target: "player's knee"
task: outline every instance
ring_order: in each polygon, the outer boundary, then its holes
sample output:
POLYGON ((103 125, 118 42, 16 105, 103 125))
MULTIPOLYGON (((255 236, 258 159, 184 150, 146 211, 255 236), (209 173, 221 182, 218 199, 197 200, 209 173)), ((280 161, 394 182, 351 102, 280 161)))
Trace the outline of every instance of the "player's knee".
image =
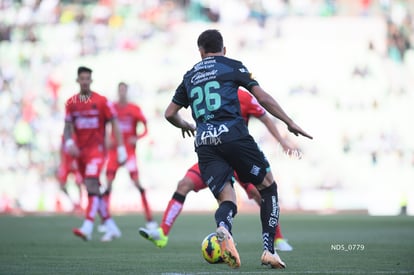
POLYGON ((176 192, 180 194, 185 196, 186 195, 191 191, 194 190, 194 183, 189 179, 185 177, 178 182, 178 183, 176 192))
POLYGON ((275 182, 273 176, 271 172, 268 172, 265 176, 265 177, 261 184, 260 184, 256 186, 258 190, 261 190, 266 188, 270 186, 275 182))

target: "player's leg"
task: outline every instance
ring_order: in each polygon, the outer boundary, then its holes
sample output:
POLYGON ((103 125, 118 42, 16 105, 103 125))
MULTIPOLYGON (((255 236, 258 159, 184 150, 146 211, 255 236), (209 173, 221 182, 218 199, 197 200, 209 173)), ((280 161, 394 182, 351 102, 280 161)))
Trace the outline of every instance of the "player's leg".
POLYGON ((110 154, 109 156, 107 170, 106 174, 108 183, 107 188, 102 194, 100 198, 99 212, 101 216, 103 224, 105 228, 105 233, 100 240, 104 242, 112 241, 113 239, 120 238, 122 234, 115 222, 111 217, 110 208, 110 197, 112 189, 112 184, 116 174, 118 168, 118 164, 115 157, 110 154))
POLYGON ((208 183, 209 188, 217 200, 219 206, 215 213, 215 218, 217 227, 216 232, 218 241, 219 241, 224 262, 233 268, 238 268, 241 264, 239 254, 235 246, 231 231, 233 218, 237 213, 236 196, 234 188, 233 189, 232 179, 234 172, 231 166, 221 156, 222 151, 218 147, 209 146, 202 146, 196 149, 198 155, 200 171, 204 182, 208 183))
POLYGON ((79 171, 77 167, 73 172, 75 177, 75 182, 77 186, 78 190, 78 196, 79 200, 78 201, 74 203, 74 209, 77 213, 78 212, 82 211, 82 201, 83 195, 82 186, 83 180, 82 176, 79 171))
POLYGON ((84 181, 88 195, 88 201, 85 215, 85 219, 81 227, 73 229, 73 233, 84 240, 90 240, 92 235, 95 217, 99 207, 99 199, 100 195, 99 186, 99 179, 95 177, 87 177, 84 181))
POLYGON ((276 228, 275 237, 275 248, 276 250, 285 251, 292 251, 293 249, 293 248, 284 237, 281 230, 280 220, 276 228))
POLYGON ((71 163, 74 161, 73 158, 66 154, 62 152, 61 155, 61 160, 57 171, 57 175, 56 176, 61 190, 67 197, 71 202, 74 207, 74 210, 76 210, 77 202, 73 200, 73 199, 69 194, 67 190, 67 181, 69 174, 73 172, 72 171, 71 163))
MULTIPOLYGON (((103 192, 101 191, 100 203, 98 212, 101 218, 101 222, 99 226, 98 227, 98 232, 102 233, 106 233, 107 232, 107 228, 105 224, 105 218, 107 217, 107 213, 109 213, 110 205, 110 200, 112 189, 112 187, 114 176, 108 176, 108 172, 106 174, 107 179, 106 188, 103 192)), ((117 174, 114 170, 113 175, 117 174)))
POLYGON ((102 200, 104 203, 102 204, 103 210, 105 206, 109 209, 110 203, 110 197, 111 195, 113 182, 115 178, 119 165, 117 159, 116 151, 111 150, 108 154, 108 157, 106 165, 106 179, 107 185, 105 191, 102 192, 102 200))
POLYGON ((272 173, 269 170, 265 178, 262 183, 257 186, 262 198, 261 209, 260 213, 261 217, 262 227, 262 231, 264 250, 261 260, 263 265, 269 265, 273 268, 285 268, 286 264, 282 261, 274 249, 275 236, 276 228, 278 224, 279 218, 279 210, 278 199, 277 186, 275 181, 274 181, 272 173))
POLYGON ((269 164, 264 155, 259 149, 256 143, 250 135, 248 137, 238 140, 237 143, 231 144, 235 147, 228 146, 227 155, 231 157, 229 160, 236 171, 241 181, 254 183, 259 192, 261 197, 260 208, 260 215, 262 226, 263 254, 261 259, 263 264, 269 264, 274 268, 284 268, 285 264, 280 259, 274 249, 274 244, 275 232, 279 217, 279 211, 277 187, 270 170, 269 164))
POLYGON ((168 242, 168 237, 169 233, 180 213, 181 213, 186 196, 192 190, 196 192, 207 187, 202 180, 198 166, 198 163, 189 168, 186 174, 178 183, 177 188, 169 202, 164 212, 161 224, 159 228, 155 230, 151 230, 147 228, 140 228, 140 234, 145 238, 153 242, 156 246, 161 248, 166 246, 168 242))
POLYGON ((207 188, 201 177, 198 165, 197 163, 190 168, 182 179, 177 183, 177 188, 168 204, 166 209, 164 212, 161 225, 160 226, 164 233, 167 237, 171 229, 175 221, 178 217, 182 210, 187 194, 191 191, 197 192, 202 189, 207 188))
POLYGON ((107 229, 104 222, 104 218, 106 215, 106 209, 110 209, 110 199, 112 191, 112 186, 119 166, 116 157, 115 153, 111 151, 109 151, 108 158, 107 158, 105 175, 106 177, 106 188, 103 192, 101 189, 101 196, 99 210, 98 212, 101 218, 101 223, 98 227, 98 232, 102 233, 106 233, 107 229))
POLYGON ((236 196, 232 183, 229 180, 217 197, 217 199, 219 206, 215 214, 215 218, 217 226, 216 234, 221 247, 223 260, 232 268, 238 268, 241 264, 240 257, 234 243, 231 231, 232 229, 232 221, 234 217, 237 213, 236 196))
MULTIPOLYGON (((292 251, 293 247, 288 243, 286 239, 284 239, 281 229, 280 220, 279 221, 277 227, 276 225, 275 234, 275 242, 274 240, 275 249, 282 251, 292 251)), ((236 174, 236 179, 239 183, 240 185, 245 191, 249 199, 253 199, 259 206, 260 208, 261 202, 261 197, 259 192, 257 189, 253 184, 249 183, 244 183, 240 181, 236 174)))
POLYGON ((125 165, 125 166, 129 172, 130 176, 131 179, 136 187, 140 193, 141 201, 144 211, 145 216, 147 223, 146 227, 151 228, 155 228, 157 227, 157 223, 153 220, 152 212, 149 205, 146 194, 146 190, 145 189, 141 184, 139 178, 139 173, 137 165, 136 157, 135 152, 128 152, 128 159, 125 165))
POLYGON ((59 184, 60 190, 67 196, 71 199, 69 195, 66 187, 67 179, 69 174, 69 170, 68 170, 63 162, 61 162, 58 168, 56 176, 57 180, 59 184))
POLYGON ((235 176, 236 180, 239 184, 245 191, 249 199, 253 199, 258 205, 260 208, 261 201, 261 197, 259 192, 255 186, 253 184, 249 183, 245 183, 240 180, 237 175, 236 173, 235 176))

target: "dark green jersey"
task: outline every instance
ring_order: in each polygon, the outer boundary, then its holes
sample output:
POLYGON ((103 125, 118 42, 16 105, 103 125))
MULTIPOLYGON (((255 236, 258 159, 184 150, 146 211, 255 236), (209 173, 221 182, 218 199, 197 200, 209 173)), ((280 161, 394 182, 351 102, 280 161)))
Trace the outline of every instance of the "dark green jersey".
POLYGON ((189 71, 184 75, 183 80, 177 89, 173 98, 173 102, 186 108, 191 105, 192 115, 197 125, 196 146, 205 145, 216 145, 238 139, 248 135, 248 131, 244 120, 241 115, 238 91, 239 85, 249 90, 254 86, 259 84, 253 79, 246 67, 239 61, 222 56, 212 56, 204 59, 198 63, 189 71))

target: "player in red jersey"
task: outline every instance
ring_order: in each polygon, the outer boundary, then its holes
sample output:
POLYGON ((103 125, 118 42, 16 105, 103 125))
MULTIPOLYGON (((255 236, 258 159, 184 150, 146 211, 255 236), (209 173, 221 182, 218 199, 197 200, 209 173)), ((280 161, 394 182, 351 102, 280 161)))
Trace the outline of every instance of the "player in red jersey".
POLYGON ((84 179, 84 183, 86 187, 88 195, 88 202, 85 219, 81 227, 73 229, 73 233, 85 240, 90 240, 92 233, 96 214, 99 210, 106 226, 107 232, 102 239, 104 241, 110 240, 121 236, 121 232, 110 215, 107 202, 101 197, 99 176, 105 160, 105 141, 106 123, 110 121, 116 138, 118 163, 125 163, 127 157, 127 153, 123 141, 116 116, 116 112, 112 104, 103 96, 95 92, 91 91, 90 86, 92 82, 91 76, 92 70, 86 67, 78 67, 77 80, 80 86, 80 92, 69 98, 66 102, 65 126, 64 131, 65 149, 71 156, 78 157, 79 170, 84 179), (75 145, 72 135, 76 135, 77 143, 75 145))
MULTIPOLYGON (((166 246, 168 242, 168 235, 171 228, 181 212, 187 194, 191 191, 197 192, 200 190, 207 188, 207 186, 202 179, 198 164, 196 163, 190 168, 182 179, 178 183, 176 190, 168 204, 163 216, 160 228, 153 230, 144 228, 140 228, 140 234, 145 238, 151 241, 157 246, 161 248, 166 246)), ((250 93, 240 88, 238 92, 241 114, 247 125, 251 116, 258 118, 267 128, 272 135, 280 144, 286 153, 290 153, 296 150, 287 140, 283 139, 273 122, 264 109, 250 93)), ((244 189, 250 199, 254 199, 260 207, 261 196, 253 184, 249 183, 242 183, 236 176, 237 180, 244 189)), ((284 251, 291 251, 292 248, 283 237, 279 224, 277 225, 275 239, 276 249, 284 251)))
MULTIPOLYGON (((127 96, 128 86, 126 83, 122 82, 118 84, 118 102, 114 104, 116 110, 118 115, 119 126, 123 136, 123 141, 127 151, 127 160, 125 166, 128 170, 131 178, 141 195, 141 199, 148 228, 153 228, 157 226, 156 222, 153 219, 149 205, 147 201, 145 190, 142 186, 139 179, 139 174, 137 165, 136 150, 136 144, 138 140, 147 135, 148 131, 146 118, 138 105, 128 102, 127 96), (137 126, 142 123, 143 129, 141 133, 137 134, 137 126)), ((117 160, 117 153, 115 145, 115 137, 112 131, 111 137, 108 143, 109 152, 106 173, 108 184, 107 190, 104 192, 103 196, 108 202, 111 191, 113 181, 117 171, 120 166, 117 160)))
MULTIPOLYGON (((62 138, 62 144, 60 152, 60 161, 57 173, 57 179, 60 185, 61 190, 67 195, 69 199, 71 199, 72 203, 74 207, 74 211, 81 211, 81 206, 80 204, 82 196, 82 190, 81 185, 83 181, 82 175, 79 172, 77 159, 67 153, 64 149, 63 135, 62 138), (79 194, 79 201, 74 201, 69 195, 66 187, 67 181, 69 174, 73 174, 75 178, 75 182, 78 188, 79 194)), ((75 143, 75 136, 72 137, 75 143)))

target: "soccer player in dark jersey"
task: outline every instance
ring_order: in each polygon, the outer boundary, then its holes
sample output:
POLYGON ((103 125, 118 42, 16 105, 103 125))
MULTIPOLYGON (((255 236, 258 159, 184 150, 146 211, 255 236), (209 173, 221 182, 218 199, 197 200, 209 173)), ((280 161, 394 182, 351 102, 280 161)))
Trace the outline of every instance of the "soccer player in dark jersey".
MULTIPOLYGON (((146 196, 145 190, 140 182, 137 164, 136 151, 136 144, 138 140, 147 135, 148 131, 147 125, 147 121, 140 107, 137 105, 128 101, 127 92, 128 94, 128 85, 122 81, 118 85, 118 101, 114 105, 119 123, 119 126, 123 136, 123 140, 127 151, 127 160, 124 167, 128 170, 130 177, 141 194, 141 200, 143 207, 148 228, 153 228, 157 227, 156 221, 153 221, 152 215, 146 196), (141 133, 137 134, 137 126, 140 124, 144 127, 141 133)), ((117 171, 120 166, 117 159, 116 138, 113 130, 108 141, 108 160, 106 169, 106 173, 108 184, 107 189, 103 195, 103 199, 109 203, 109 198, 112 188, 112 184, 117 171)))
MULTIPOLYGON (((164 212, 160 227, 156 229, 144 228, 140 228, 139 233, 145 238, 151 241, 158 247, 162 248, 166 246, 168 242, 168 235, 175 221, 178 217, 183 207, 187 194, 192 191, 197 192, 208 187, 201 176, 198 162, 188 169, 184 177, 179 182, 175 191, 164 212)), ((238 91, 238 96, 240 103, 240 107, 241 115, 244 119, 247 125, 252 116, 256 117, 266 126, 268 130, 279 143, 287 154, 297 151, 297 148, 290 145, 288 141, 283 139, 273 121, 264 109, 250 93, 245 90, 240 88, 238 91)), ((280 228, 280 223, 276 226, 275 239, 276 249, 283 251, 291 251, 292 249, 288 242, 284 239, 280 228)), ((240 182, 239 183, 250 199, 254 199, 260 207, 261 201, 260 194, 253 184, 240 182)))
POLYGON ((235 171, 241 181, 253 183, 259 191, 262 199, 260 213, 262 228, 263 252, 261 259, 262 264, 269 265, 273 268, 284 268, 285 264, 274 250, 274 237, 279 215, 277 188, 267 160, 250 134, 240 112, 240 106, 237 94, 238 87, 242 86, 251 92, 262 106, 271 114, 286 123, 288 130, 296 135, 302 135, 310 138, 312 137, 293 122, 274 99, 260 87, 257 81, 253 79, 247 68, 239 61, 225 57, 226 50, 223 44, 223 38, 218 30, 205 30, 198 38, 197 43, 202 60, 193 66, 184 76, 165 112, 166 119, 176 127, 181 128, 183 136, 188 135, 193 135, 196 129, 195 146, 202 178, 218 201, 219 206, 215 214, 217 237, 220 243, 223 260, 232 268, 240 267, 241 263, 231 232, 233 219, 237 212, 236 196, 231 179, 235 171), (181 108, 190 106, 197 127, 183 119, 179 112, 181 108))
POLYGON ((110 238, 102 239, 104 241, 120 237, 121 233, 115 222, 110 215, 108 206, 101 196, 100 189, 100 182, 99 178, 105 159, 105 131, 106 123, 110 121, 116 137, 118 162, 123 164, 127 159, 127 153, 123 141, 116 117, 116 112, 112 104, 103 96, 91 90, 90 87, 92 80, 91 76, 92 70, 86 67, 78 67, 77 80, 80 86, 80 92, 74 95, 67 100, 65 105, 66 111, 64 132, 65 150, 71 155, 78 158, 79 169, 84 181, 88 195, 88 202, 85 219, 81 227, 73 229, 73 233, 84 240, 90 240, 93 231, 94 221, 96 214, 99 210, 102 216, 105 225, 108 231, 106 235, 110 235, 110 238), (77 143, 71 138, 74 134, 76 137, 77 143))

